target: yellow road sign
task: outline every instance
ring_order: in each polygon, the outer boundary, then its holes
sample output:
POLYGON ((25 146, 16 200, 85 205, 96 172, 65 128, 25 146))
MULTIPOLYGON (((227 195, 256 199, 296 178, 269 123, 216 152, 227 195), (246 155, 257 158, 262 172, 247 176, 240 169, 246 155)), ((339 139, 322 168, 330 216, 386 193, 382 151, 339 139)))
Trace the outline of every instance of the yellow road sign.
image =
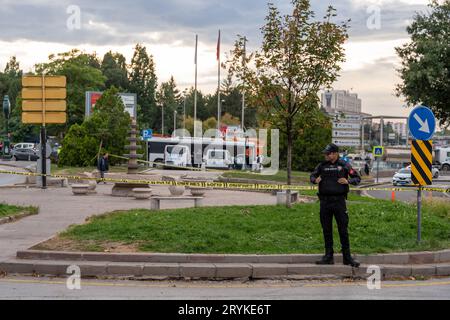
POLYGON ((413 140, 412 143, 411 162, 412 178, 412 182, 417 185, 423 186, 432 185, 433 176, 432 171, 432 163, 433 159, 432 154, 432 141, 413 140))
MULTIPOLYGON (((43 102, 39 100, 26 100, 22 101, 22 111, 29 112, 42 112, 43 110, 43 102)), ((46 112, 53 112, 57 111, 62 112, 66 111, 67 107, 66 101, 64 100, 48 100, 50 101, 46 101, 45 106, 46 112)))
MULTIPOLYGON (((42 100, 43 98, 43 93, 41 88, 23 88, 22 91, 22 99, 27 100, 42 100)), ((66 89, 64 88, 45 88, 45 98, 46 100, 57 99, 66 99, 66 89)))
MULTIPOLYGON (((66 77, 64 76, 46 76, 45 79, 45 87, 50 87, 65 88, 66 86, 66 77)), ((24 76, 22 79, 22 86, 25 87, 42 87, 42 76, 24 76)))
MULTIPOLYGON (((42 112, 22 112, 22 123, 27 124, 40 124, 44 123, 44 116, 42 112)), ((45 115, 45 123, 48 124, 62 124, 66 123, 67 119, 67 116, 65 112, 46 112, 45 115)))

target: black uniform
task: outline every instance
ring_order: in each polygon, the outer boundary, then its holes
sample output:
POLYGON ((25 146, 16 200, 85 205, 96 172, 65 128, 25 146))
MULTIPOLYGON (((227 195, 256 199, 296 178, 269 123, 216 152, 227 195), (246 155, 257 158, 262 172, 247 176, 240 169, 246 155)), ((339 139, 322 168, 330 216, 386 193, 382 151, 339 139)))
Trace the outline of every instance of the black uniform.
POLYGON ((361 179, 357 171, 353 170, 351 165, 340 159, 333 164, 327 161, 320 164, 311 175, 310 181, 315 184, 318 177, 322 179, 319 185, 319 191, 318 195, 320 200, 320 217, 323 230, 326 252, 333 252, 333 241, 332 226, 333 214, 337 223, 343 252, 350 252, 350 246, 348 232, 348 226, 349 220, 346 203, 347 196, 349 192, 349 185, 344 185, 337 182, 341 178, 346 178, 352 186, 360 184, 361 179))

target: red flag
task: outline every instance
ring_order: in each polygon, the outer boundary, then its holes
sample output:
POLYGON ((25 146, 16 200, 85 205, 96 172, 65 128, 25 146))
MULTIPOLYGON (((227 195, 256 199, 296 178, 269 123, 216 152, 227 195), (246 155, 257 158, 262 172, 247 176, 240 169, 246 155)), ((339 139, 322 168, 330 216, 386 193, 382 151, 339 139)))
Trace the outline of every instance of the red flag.
POLYGON ((217 61, 220 61, 220 55, 221 39, 221 32, 219 29, 219 33, 217 47, 217 61))

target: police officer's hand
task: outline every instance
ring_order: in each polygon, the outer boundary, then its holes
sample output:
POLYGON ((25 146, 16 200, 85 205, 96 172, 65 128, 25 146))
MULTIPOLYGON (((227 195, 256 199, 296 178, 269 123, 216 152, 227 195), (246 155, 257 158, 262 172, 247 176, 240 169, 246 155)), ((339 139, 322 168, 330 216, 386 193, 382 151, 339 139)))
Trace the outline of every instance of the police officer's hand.
POLYGON ((321 176, 320 178, 319 176, 315 181, 316 184, 319 184, 322 180, 321 176))
POLYGON ((344 178, 340 178, 338 181, 338 183, 345 185, 348 185, 349 183, 349 181, 348 180, 344 178))

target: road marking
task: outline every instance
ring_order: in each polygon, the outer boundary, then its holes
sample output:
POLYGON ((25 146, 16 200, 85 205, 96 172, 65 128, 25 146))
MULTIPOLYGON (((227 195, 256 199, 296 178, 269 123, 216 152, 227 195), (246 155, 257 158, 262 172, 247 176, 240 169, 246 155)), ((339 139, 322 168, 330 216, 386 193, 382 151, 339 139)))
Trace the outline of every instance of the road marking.
MULTIPOLYGON (((332 287, 355 287, 359 286, 364 287, 368 283, 364 282, 345 283, 325 284, 307 284, 303 285, 287 284, 246 284, 248 285, 240 284, 217 285, 203 284, 205 285, 192 284, 179 284, 175 283, 159 284, 137 284, 98 282, 85 281, 82 285, 85 287, 115 287, 138 288, 216 288, 220 289, 225 288, 289 288, 302 287, 309 288, 332 287)), ((446 281, 444 282, 432 282, 418 283, 396 284, 383 284, 382 287, 387 288, 419 287, 446 286, 450 286, 450 281, 446 281)), ((66 285, 66 281, 38 280, 5 279, 0 279, 0 283, 32 284, 62 285, 66 285)))

